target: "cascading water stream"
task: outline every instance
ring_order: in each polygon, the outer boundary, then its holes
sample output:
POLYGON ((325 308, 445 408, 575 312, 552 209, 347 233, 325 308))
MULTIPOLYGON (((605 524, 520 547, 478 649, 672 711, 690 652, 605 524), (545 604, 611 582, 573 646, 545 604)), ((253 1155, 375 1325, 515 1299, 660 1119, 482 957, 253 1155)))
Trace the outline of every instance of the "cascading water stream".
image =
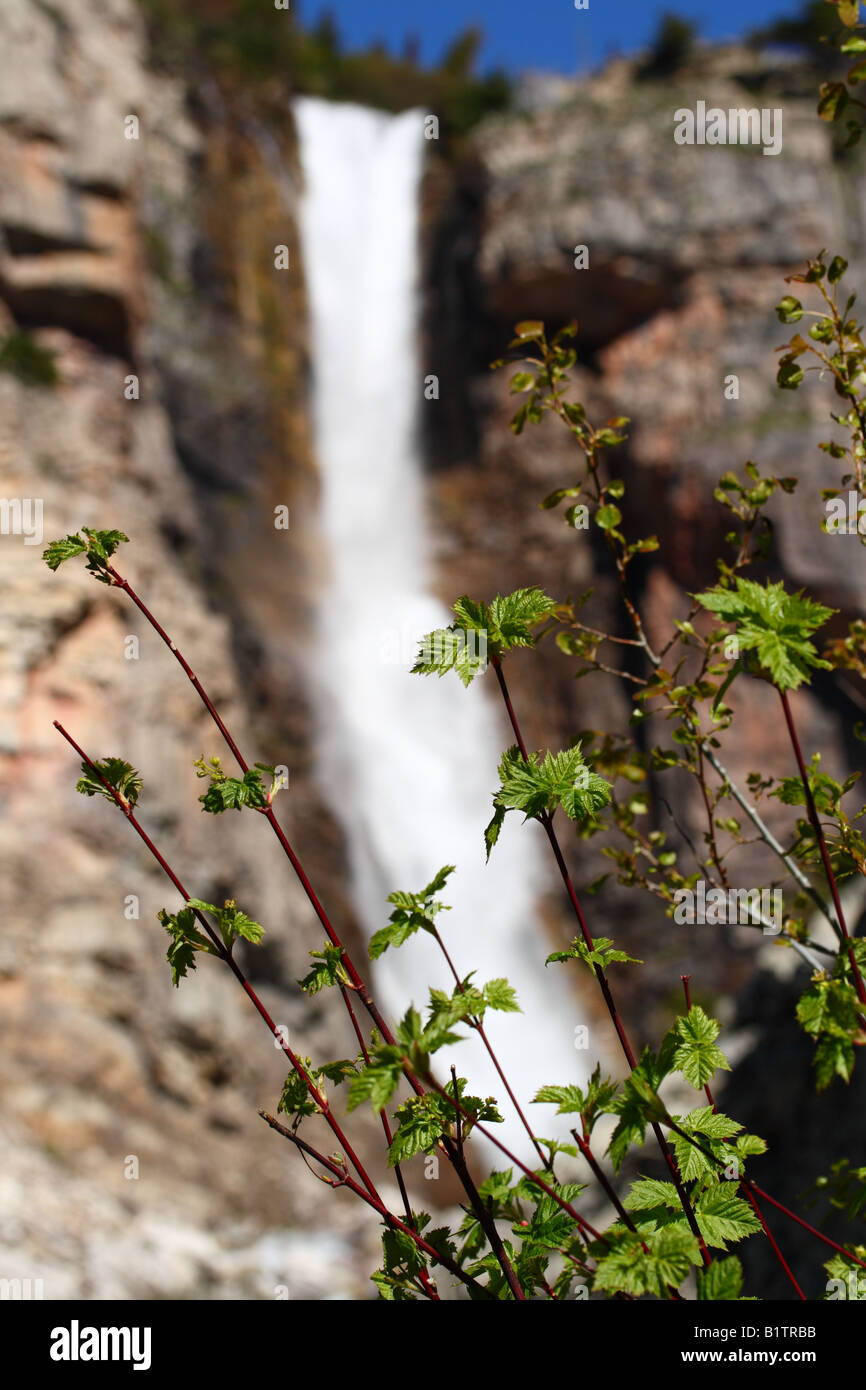
MULTIPOLYGON (((546 878, 539 832, 510 816, 488 866, 483 841, 502 748, 512 741, 485 678, 464 689, 455 676, 425 678, 409 674, 421 636, 452 618, 430 591, 424 508, 424 483, 417 438, 417 403, 424 393, 416 346, 419 190, 423 167, 423 118, 417 111, 394 117, 360 107, 303 98, 295 106, 304 181, 300 221, 312 333, 314 439, 321 473, 321 527, 330 565, 318 612, 316 669, 319 776, 331 809, 346 833, 355 905, 368 938, 388 920, 388 892, 421 889, 445 863, 458 866, 442 896, 454 907, 438 921, 460 974, 476 969, 478 982, 505 975, 516 988, 523 1014, 488 1014, 488 1032, 516 1094, 543 1135, 556 1131, 550 1108, 529 1105, 539 1084, 585 1080, 588 1054, 574 1049, 574 1027, 584 1021, 560 967, 543 967, 548 945, 539 926, 537 903, 546 878)), ((453 981, 433 939, 420 932, 401 948, 388 950, 373 970, 377 996, 391 1014, 400 1017, 411 1002, 424 1011, 428 984, 451 990, 453 981)), ((529 1145, 479 1040, 474 1037, 436 1060, 456 1064, 475 1094, 498 1096, 506 1123, 496 1131, 525 1157, 529 1145)))

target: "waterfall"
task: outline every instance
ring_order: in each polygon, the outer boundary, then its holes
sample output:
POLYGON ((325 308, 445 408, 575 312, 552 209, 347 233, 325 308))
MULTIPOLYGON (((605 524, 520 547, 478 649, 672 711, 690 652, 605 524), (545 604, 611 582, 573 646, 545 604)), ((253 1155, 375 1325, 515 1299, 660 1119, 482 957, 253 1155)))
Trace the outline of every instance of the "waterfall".
MULTIPOLYGON (((475 969, 477 983, 505 975, 515 987, 523 1014, 488 1014, 486 1026, 511 1084, 540 1134, 557 1132, 550 1107, 528 1105, 540 1084, 585 1080, 588 1054, 574 1049, 574 1028, 585 1020, 560 966, 543 967, 549 947, 539 925, 538 898, 550 884, 536 826, 521 827, 518 813, 510 815, 488 866, 482 832, 491 815, 499 755, 512 740, 485 677, 465 690, 456 677, 422 677, 409 674, 421 636, 452 618, 431 592, 417 423, 424 385, 416 344, 419 200, 424 145, 422 116, 413 111, 394 117, 353 105, 303 98, 295 106, 304 183, 300 222, 312 334, 314 440, 321 473, 321 526, 330 569, 320 596, 315 666, 318 770, 325 797, 346 835, 356 911, 368 937, 387 922, 387 894, 397 889, 417 892, 446 864, 458 866, 441 897, 454 907, 438 921, 460 975, 475 969)), ((434 941, 422 931, 398 950, 390 949, 371 969, 378 999, 399 1018, 411 1001, 424 1013, 429 984, 452 991, 452 980, 434 941)), ((523 1156, 532 1151, 482 1046, 475 1036, 436 1058, 469 1078, 471 1093, 498 1096, 505 1124, 493 1128, 523 1156)))

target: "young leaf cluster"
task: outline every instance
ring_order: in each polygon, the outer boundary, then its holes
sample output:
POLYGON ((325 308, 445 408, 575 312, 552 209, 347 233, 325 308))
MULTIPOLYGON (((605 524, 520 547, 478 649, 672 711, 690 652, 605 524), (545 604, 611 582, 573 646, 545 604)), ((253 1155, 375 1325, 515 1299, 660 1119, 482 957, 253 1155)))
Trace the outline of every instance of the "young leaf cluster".
POLYGON ((61 564, 82 554, 86 555, 86 567, 100 582, 111 585, 115 582, 107 572, 108 562, 120 544, 129 540, 126 534, 118 530, 98 530, 82 527, 83 535, 74 533, 50 543, 41 556, 52 571, 56 571, 61 564))
POLYGON ((434 630, 422 639, 413 673, 443 676, 453 669, 466 687, 485 670, 490 659, 499 658, 512 649, 533 646, 538 638, 534 630, 555 613, 557 605, 538 587, 519 589, 509 595, 495 597, 489 605, 463 596, 452 606, 457 619, 449 628, 434 630))

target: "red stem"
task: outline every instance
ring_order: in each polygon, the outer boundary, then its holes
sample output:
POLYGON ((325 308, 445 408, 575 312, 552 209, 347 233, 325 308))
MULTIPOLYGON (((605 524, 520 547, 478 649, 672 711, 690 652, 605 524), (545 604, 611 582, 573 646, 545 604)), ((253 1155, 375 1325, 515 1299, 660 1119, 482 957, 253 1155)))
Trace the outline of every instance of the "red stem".
POLYGON ((801 1301, 807 1301, 806 1297, 783 1255, 768 1226, 761 1210, 750 1188, 746 1184, 745 1194, 778 1260, 801 1301))
MULTIPOLYGON (((272 1019, 248 980, 200 911, 195 910, 196 917, 216 946, 221 957, 230 968, 289 1060, 293 1068, 303 1079, 311 1096, 319 1108, 335 1136, 358 1173, 364 1185, 377 1202, 382 1202, 376 1188, 332 1113, 325 1097, 318 1089, 272 1019)), ((97 777, 182 897, 186 903, 191 896, 136 818, 132 809, 106 780, 91 759, 59 722, 55 720, 54 725, 83 761, 97 777)))
MULTIPOLYGON (((319 1091, 273 1021, 244 975, 200 911, 195 910, 195 915, 217 948, 221 957, 228 964, 295 1069, 305 1082, 309 1092, 370 1193, 381 1206, 381 1198, 330 1109, 326 1099, 319 1091)), ((58 721, 53 721, 57 729, 96 776, 155 858, 186 902, 190 896, 181 882, 135 817, 132 809, 106 780, 90 758, 58 721)), ((477 1214, 516 1299, 524 1300, 524 1296, 493 1223, 487 1221, 479 1196, 465 1163, 456 1161, 452 1145, 447 1151, 473 1205, 477 1205, 477 1214)), ((406 1066, 405 1073, 410 1081, 414 1081, 406 1066)), ((401 1184, 404 1200, 408 1203, 408 1198, 401 1184)), ((422 1090, 415 1081, 415 1090, 422 1090)))
MULTIPOLYGON (((331 942, 341 950, 343 963, 357 992, 380 1034, 388 1045, 395 1045, 394 1035, 375 1005, 363 980, 355 968, 350 956, 329 919, 288 839, 280 826, 273 809, 270 805, 264 814, 297 875, 316 914, 331 942)), ((249 767, 228 729, 189 663, 130 584, 109 562, 105 567, 115 586, 121 588, 131 599, 150 625, 173 654, 191 682, 242 771, 246 773, 249 767)), ((494 1226, 488 1236, 515 1297, 523 1299, 522 1291, 506 1256, 494 1226)), ((477 1200, 477 1192, 464 1161, 460 1175, 471 1202, 477 1200)), ((423 1094, 423 1088, 407 1067, 404 1072, 417 1095, 423 1094)), ((451 1147, 445 1146, 453 1164, 455 1158, 451 1147)))
MULTIPOLYGON (((691 1231, 697 1240, 705 1266, 709 1266, 712 1262, 710 1254, 699 1228, 687 1194, 682 1183, 678 1168, 657 1122, 651 1121, 651 1127, 676 1189, 691 1231)), ((594 947, 594 942, 585 918, 554 829, 552 816, 544 811, 539 818, 549 841, 571 904, 577 918, 585 942, 590 952, 594 947)), ((594 971, 629 1067, 634 1071, 637 1063, 624 1026, 617 1009, 608 983, 601 967, 596 964, 594 971)), ((495 652, 491 659, 514 733, 524 761, 528 761, 528 754, 510 697, 499 657, 495 652)))
MULTIPOLYGON (((752 1192, 745 1186, 745 1194, 778 1260, 801 1300, 806 1301, 806 1297, 796 1279, 767 1225, 760 1208, 752 1192)), ((692 1009, 689 983, 690 975, 681 975, 681 981, 683 986, 687 1011, 692 1009)), ((710 1086, 706 1083, 704 1090, 708 1101, 715 1114, 717 1107, 710 1086)))
POLYGON ((848 943, 847 952, 860 1001, 866 1005, 866 991, 855 956, 842 908, 835 876, 817 810, 799 740, 794 723, 787 692, 780 689, 779 693, 790 737, 804 789, 809 819, 816 836, 842 936, 848 943))
POLYGON ((429 1086, 446 1100, 465 1120, 469 1120, 473 1128, 495 1145, 528 1179, 538 1187, 574 1219, 577 1225, 595 1239, 606 1243, 604 1236, 592 1227, 569 1202, 564 1199, 547 1183, 525 1164, 494 1135, 492 1131, 479 1122, 452 1096, 431 1076, 427 1078, 429 1086))
MULTIPOLYGON (((828 1237, 773 1197, 752 1180, 744 1176, 736 1180, 741 1183, 828 1246, 860 1266, 866 1269, 866 1262, 828 1237)), ((668 1116, 664 1122, 667 1126, 696 1148, 714 1164, 719 1164, 719 1159, 694 1136, 681 1129, 679 1125, 668 1116)), ((726 1177, 725 1181, 735 1181, 726 1177)))
POLYGON ((315 1149, 265 1111, 259 1111, 260 1116, 267 1122, 269 1126, 337 1177, 333 1187, 346 1186, 376 1211, 389 1226, 408 1235, 430 1259, 446 1268, 458 1279, 472 1289, 481 1291, 484 1296, 492 1298, 491 1294, 468 1275, 453 1261, 428 1244, 415 1230, 408 1227, 385 1208, 381 1201, 375 1200, 337 1164, 315 1149))
MULTIPOLYGON (((544 1167, 549 1169, 551 1165, 550 1160, 543 1151, 509 1083, 480 1019, 471 1019, 471 1025, 480 1037, 519 1118, 544 1167)), ((434 935, 441 949, 459 990, 464 993, 464 987, 450 955, 438 930, 434 927, 434 935)))
MULTIPOLYGON (((357 1039, 365 1064, 370 1066, 370 1059, 365 1040, 346 986, 340 982, 339 987, 357 1039)), ((403 1203, 404 1210, 408 1223, 413 1229, 417 1229, 400 1164, 396 1162, 394 1170, 403 1203)), ((388 1148, 390 1151, 393 1136, 387 1115, 384 1109, 379 1113, 388 1148)), ((438 1300, 439 1296, 430 1282, 426 1271, 422 1269, 419 1274, 430 1299, 438 1300)))
MULTIPOLYGON (((393 1034, 371 997, 364 982, 314 890, 300 862, 276 817, 273 808, 269 806, 264 814, 291 864, 329 940, 342 951, 342 959, 353 986, 385 1042, 391 1046, 395 1040, 393 1034)), ((189 663, 149 609, 129 583, 111 564, 106 564, 106 572, 111 575, 114 585, 126 593, 153 629, 172 653, 184 671, 242 771, 246 773, 249 767, 228 729, 189 663)), ((422 1091, 414 1077, 409 1080, 418 1094, 422 1091)))
POLYGON ((742 1180, 755 1193, 793 1221, 828 1246, 860 1266, 866 1269, 866 1261, 860 1258, 822 1233, 765 1191, 752 1180, 746 1178, 742 1180))

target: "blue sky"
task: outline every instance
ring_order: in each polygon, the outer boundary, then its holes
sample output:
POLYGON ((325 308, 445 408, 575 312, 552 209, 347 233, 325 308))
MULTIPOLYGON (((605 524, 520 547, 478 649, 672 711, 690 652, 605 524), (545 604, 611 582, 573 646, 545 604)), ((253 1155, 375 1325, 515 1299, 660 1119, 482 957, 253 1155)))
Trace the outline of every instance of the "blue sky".
POLYGON ((708 39, 733 37, 778 18, 799 14, 800 0, 589 0, 589 10, 575 11, 574 0, 298 0, 297 8, 306 23, 314 21, 325 9, 335 14, 343 40, 350 47, 364 46, 380 38, 399 52, 408 33, 420 38, 424 61, 436 61, 450 38, 471 24, 481 24, 487 37, 483 56, 484 66, 502 66, 516 71, 531 66, 565 73, 600 63, 614 50, 626 52, 646 45, 663 10, 671 9, 697 23, 702 36, 708 39))

